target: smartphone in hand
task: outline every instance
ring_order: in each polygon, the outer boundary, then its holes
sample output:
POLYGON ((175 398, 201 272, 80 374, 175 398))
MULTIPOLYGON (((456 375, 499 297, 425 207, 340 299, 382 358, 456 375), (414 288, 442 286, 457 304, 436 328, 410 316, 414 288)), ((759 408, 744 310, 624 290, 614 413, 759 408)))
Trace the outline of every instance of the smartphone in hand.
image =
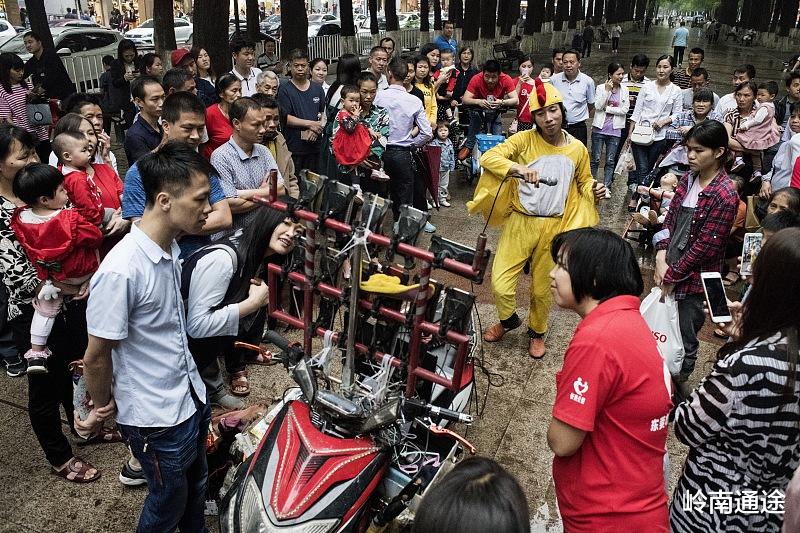
POLYGON ((701 280, 703 285, 706 301, 712 322, 717 323, 728 323, 732 321, 731 313, 727 303, 726 295, 720 272, 701 272, 701 280))
POLYGON ((741 256, 741 260, 740 275, 752 275, 753 266, 757 256, 761 249, 763 238, 763 233, 745 233, 743 241, 743 246, 741 256))

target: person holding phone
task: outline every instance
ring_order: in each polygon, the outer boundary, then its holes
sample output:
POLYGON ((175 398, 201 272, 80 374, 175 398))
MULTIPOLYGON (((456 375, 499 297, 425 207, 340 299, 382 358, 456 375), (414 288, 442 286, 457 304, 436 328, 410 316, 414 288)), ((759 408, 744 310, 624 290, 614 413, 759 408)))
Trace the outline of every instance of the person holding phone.
POLYGON ((654 236, 653 241, 657 251, 654 281, 665 294, 673 293, 678 305, 680 328, 685 353, 682 368, 678 375, 674 377, 677 397, 681 400, 687 397, 689 392, 688 379, 694 369, 699 345, 697 335, 705 320, 703 305, 704 298, 701 272, 722 272, 727 240, 736 215, 738 196, 723 166, 727 153, 728 134, 721 122, 710 120, 695 125, 686 135, 686 145, 690 170, 680 180, 663 224, 663 229, 654 236))
POLYGON ((743 304, 731 340, 719 349, 713 370, 675 411, 674 426, 677 438, 690 448, 673 496, 670 511, 670 530, 677 533, 701 531, 752 532, 780 532, 783 519, 783 494, 800 462, 800 435, 796 422, 800 414, 800 382, 797 378, 798 332, 800 325, 800 278, 796 275, 800 268, 800 228, 778 230, 763 247, 754 266, 752 290, 743 304), (769 496, 760 502, 757 512, 750 513, 735 505, 731 511, 712 506, 700 510, 689 495, 704 494, 745 494, 750 491, 759 496, 779 494, 780 508, 779 512, 764 512, 762 505, 769 505, 769 496))
POLYGON ((533 73, 534 65, 534 60, 532 56, 527 55, 520 59, 520 66, 519 64, 520 75, 514 81, 518 99, 515 121, 509 129, 510 135, 519 131, 524 131, 532 129, 533 125, 531 114, 529 107, 529 97, 534 89, 533 73))

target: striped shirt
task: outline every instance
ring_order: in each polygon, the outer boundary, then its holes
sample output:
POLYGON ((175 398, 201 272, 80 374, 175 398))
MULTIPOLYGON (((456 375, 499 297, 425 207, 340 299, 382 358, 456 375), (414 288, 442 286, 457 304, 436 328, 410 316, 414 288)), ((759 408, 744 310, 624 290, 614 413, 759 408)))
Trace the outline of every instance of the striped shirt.
POLYGON ((21 84, 13 85, 11 93, 7 92, 0 84, 0 120, 7 121, 32 133, 37 140, 48 140, 48 126, 40 126, 34 127, 29 125, 29 121, 27 113, 26 95, 29 93, 29 89, 21 84))
POLYGON ((623 79, 622 84, 628 89, 630 106, 627 115, 627 120, 630 120, 635 108, 636 102, 640 91, 645 84, 650 81, 646 76, 640 81, 634 81, 629 78, 628 74, 626 74, 623 79))
POLYGON ((753 340, 737 351, 718 359, 711 373, 675 411, 674 429, 678 439, 690 447, 682 475, 677 484, 670 510, 670 525, 674 533, 723 531, 727 533, 780 532, 783 516, 783 493, 800 461, 800 407, 797 400, 800 388, 795 369, 790 372, 787 353, 788 337, 780 331, 766 338, 753 340), (701 505, 698 493, 710 499, 715 494, 727 495, 734 501, 731 509, 701 505), (762 511, 773 491, 780 491, 780 513, 762 511), (756 512, 741 506, 749 492, 758 499, 756 512), (795 379, 793 389, 786 391, 790 379, 795 379))

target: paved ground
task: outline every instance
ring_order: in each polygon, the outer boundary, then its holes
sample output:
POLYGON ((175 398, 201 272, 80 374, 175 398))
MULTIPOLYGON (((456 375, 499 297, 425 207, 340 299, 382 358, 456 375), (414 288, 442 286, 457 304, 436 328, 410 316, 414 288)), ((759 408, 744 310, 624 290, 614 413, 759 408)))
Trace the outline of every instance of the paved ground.
MULTIPOLYGON (((102 470, 103 478, 85 487, 68 483, 52 475, 33 435, 27 415, 27 382, 23 379, 9 379, 3 375, 0 379, 0 423, 7 428, 0 433, 0 486, 4 487, 0 501, 0 532, 122 532, 133 531, 146 490, 124 488, 116 479, 125 454, 123 445, 95 446, 78 452, 102 470)), ((480 454, 496 458, 518 477, 527 494, 535 531, 561 531, 550 472, 552 456, 546 445, 546 431, 554 398, 554 377, 578 320, 574 314, 553 309, 547 341, 549 354, 542 362, 534 363, 527 358, 524 329, 511 333, 500 344, 484 346, 483 357, 486 367, 501 378, 497 387, 490 388, 483 416, 469 429, 467 436, 477 447, 480 454)), ((720 46, 707 50, 706 66, 711 71, 715 92, 727 93, 732 67, 746 61, 756 64, 760 79, 778 79, 782 54, 764 49, 720 46)), ((466 216, 464 203, 471 195, 471 190, 462 180, 451 179, 453 206, 435 215, 433 220, 442 235, 471 245, 483 226, 483 219, 466 216)), ((646 52, 652 59, 669 50, 670 35, 666 29, 655 29, 647 38, 637 34, 623 36, 621 45, 623 64, 627 64, 635 52, 646 52)), ((290 383, 278 368, 250 367, 253 391, 248 401, 269 401, 290 383)), ((624 184, 618 183, 613 188, 614 198, 601 204, 602 225, 620 231, 627 216, 623 204, 624 184)), ((484 326, 497 320, 488 285, 477 288, 479 313, 484 326)), ((706 327, 702 334, 701 352, 695 378, 709 369, 716 348, 706 327)), ((597 80, 604 76, 610 57, 608 52, 595 52, 584 63, 584 70, 597 80)), ((672 466, 671 487, 677 478, 686 450, 671 436, 668 444, 672 466)), ((519 303, 522 316, 526 316, 529 279, 524 277, 519 286, 519 303)), ((640 260, 647 283, 651 280, 652 258, 646 255, 640 260)), ((487 386, 486 378, 478 373, 478 389, 482 398, 487 386)), ((489 242, 492 247, 497 241, 497 232, 491 232, 489 242)), ((117 157, 125 158, 120 149, 117 157)))

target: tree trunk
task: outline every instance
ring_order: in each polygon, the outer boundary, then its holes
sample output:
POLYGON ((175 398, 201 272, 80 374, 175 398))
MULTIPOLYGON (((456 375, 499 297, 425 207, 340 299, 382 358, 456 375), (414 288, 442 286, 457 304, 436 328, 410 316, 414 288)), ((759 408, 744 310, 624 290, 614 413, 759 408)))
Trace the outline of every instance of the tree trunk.
POLYGON ((722 0, 720 7, 720 22, 725 25, 732 26, 737 25, 738 0, 722 0))
POLYGON ((524 35, 532 35, 536 33, 540 33, 542 29, 542 23, 544 22, 545 8, 545 0, 529 0, 526 13, 524 29, 524 35))
POLYGON ((368 0, 368 4, 370 19, 370 31, 371 35, 375 36, 379 31, 378 18, 378 5, 377 0, 368 0))
POLYGON ((260 42, 260 36, 259 0, 246 0, 246 28, 248 39, 254 42, 260 42))
POLYGON ((434 0, 433 4, 434 16, 434 30, 439 32, 442 28, 442 17, 441 0, 434 0))
POLYGON ((282 26, 281 37, 282 37, 280 50, 282 59, 286 59, 290 50, 297 49, 308 50, 308 20, 304 0, 280 0, 280 5, 282 16, 281 22, 282 26))
POLYGON ((462 40, 475 41, 479 38, 480 20, 480 13, 482 9, 481 0, 465 0, 465 6, 463 22, 462 40))
POLYGON ((448 5, 448 19, 454 23, 455 27, 462 28, 464 23, 464 19, 463 0, 449 0, 448 5))
POLYGON ((508 15, 509 7, 509 0, 498 0, 496 16, 496 23, 499 28, 499 34, 502 36, 509 36, 511 31, 506 31, 507 26, 506 21, 508 15))
POLYGON ((587 21, 591 21, 591 24, 599 26, 601 21, 596 21, 593 17, 594 4, 594 0, 588 0, 586 7, 585 16, 587 21))
POLYGON ((554 31, 563 31, 563 22, 569 18, 569 0, 559 0, 557 5, 556 10, 553 27, 554 31))
POLYGON ((30 29, 40 36, 44 47, 54 49, 54 44, 50 28, 48 22, 44 4, 44 0, 27 0, 26 5, 30 25, 30 29))
POLYGON ((230 49, 228 43, 228 15, 229 11, 228 4, 217 0, 194 0, 194 23, 193 36, 194 44, 203 48, 208 52, 214 71, 220 74, 230 71, 232 66, 230 49))
POLYGON ((546 0, 545 5, 544 22, 553 22, 555 15, 555 0, 546 0))
POLYGON ((490 39, 494 40, 496 36, 497 10, 497 0, 482 0, 480 12, 480 35, 481 39, 490 39))
POLYGON ((604 15, 604 0, 594 0, 593 18, 595 24, 602 24, 602 20, 604 15))
POLYGON ((339 0, 339 11, 341 23, 342 36, 346 37, 355 35, 354 18, 352 0, 339 0))
POLYGON ((777 35, 784 37, 788 36, 790 29, 794 28, 797 18, 799 4, 798 0, 781 0, 782 5, 781 8, 781 13, 778 25, 779 30, 777 35))
POLYGON ((509 8, 506 19, 509 26, 509 35, 513 34, 516 30, 518 21, 520 17, 521 13, 521 0, 509 0, 509 8))
POLYGON ((617 14, 617 9, 619 9, 619 5, 618 0, 605 0, 604 14, 606 18, 607 24, 616 23, 618 19, 617 14))
POLYGON ((430 32, 429 16, 430 6, 429 0, 421 0, 419 4, 420 26, 420 32, 426 34, 430 32))
POLYGON ((397 11, 397 5, 396 0, 384 0, 384 12, 386 20, 386 28, 387 32, 392 31, 399 31, 399 21, 397 11))
POLYGON ((578 20, 584 20, 580 15, 582 4, 581 0, 570 0, 570 11, 568 25, 568 29, 576 29, 578 20))
POLYGON ((775 33, 778 20, 779 20, 782 3, 780 0, 776 0, 773 10, 771 19, 769 25, 768 31, 771 33, 775 33))
POLYGON ((161 56, 162 60, 167 63, 169 52, 177 48, 173 19, 173 9, 172 0, 154 0, 153 8, 154 30, 154 42, 156 53, 161 56))

